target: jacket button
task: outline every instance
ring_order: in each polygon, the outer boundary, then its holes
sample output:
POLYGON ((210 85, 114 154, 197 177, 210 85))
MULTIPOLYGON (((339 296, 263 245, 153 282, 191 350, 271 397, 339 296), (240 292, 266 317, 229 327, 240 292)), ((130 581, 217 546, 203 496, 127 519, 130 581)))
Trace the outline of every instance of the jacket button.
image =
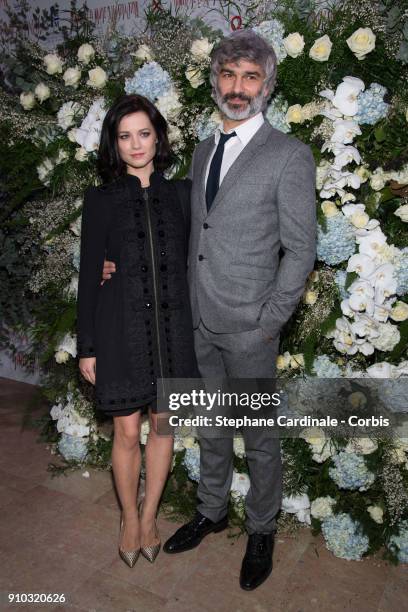
POLYGON ((204 256, 201 254, 198 255, 198 260, 201 261, 204 259, 204 256))
POLYGON ((166 252, 165 251, 161 251, 160 254, 163 258, 166 254, 166 252))
POLYGON ((161 304, 163 309, 167 309, 168 307, 168 303, 166 302, 162 302, 162 304, 161 304))
POLYGON ((147 272, 148 268, 146 265, 142 265, 141 267, 141 271, 143 272, 147 272))
POLYGON ((204 229, 208 229, 209 227, 210 226, 206 223, 204 223, 203 226, 204 229))
POLYGON ((146 309, 150 309, 152 308, 152 304, 151 302, 147 302, 146 304, 145 302, 145 307, 146 309))
POLYGON ((140 238, 144 238, 145 237, 145 233, 143 231, 139 231, 138 233, 138 237, 140 238))

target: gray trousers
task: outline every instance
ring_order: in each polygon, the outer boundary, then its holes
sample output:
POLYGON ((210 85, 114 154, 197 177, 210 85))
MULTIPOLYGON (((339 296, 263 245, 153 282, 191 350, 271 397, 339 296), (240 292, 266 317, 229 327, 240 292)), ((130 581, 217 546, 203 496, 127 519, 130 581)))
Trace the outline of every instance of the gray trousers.
MULTIPOLYGON (((201 322, 195 332, 195 348, 200 372, 203 378, 272 378, 276 376, 275 364, 278 351, 279 339, 268 341, 262 328, 239 333, 222 334, 210 332, 201 322)), ((260 428, 241 427, 249 470, 250 486, 246 499, 246 528, 248 533, 273 533, 276 528, 276 516, 281 506, 282 494, 282 469, 279 440, 260 428)), ((218 521, 226 515, 233 472, 233 437, 216 437, 199 434, 200 454, 200 480, 197 493, 199 498, 198 511, 212 521, 218 521)))

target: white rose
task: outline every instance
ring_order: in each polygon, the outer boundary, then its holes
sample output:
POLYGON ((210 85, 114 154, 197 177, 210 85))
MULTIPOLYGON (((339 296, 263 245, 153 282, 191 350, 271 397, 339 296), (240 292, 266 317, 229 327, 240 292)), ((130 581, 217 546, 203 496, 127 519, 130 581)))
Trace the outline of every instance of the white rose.
POLYGON ((194 40, 191 46, 190 51, 193 57, 200 60, 202 59, 206 59, 209 55, 213 48, 214 44, 209 42, 208 38, 205 38, 194 40))
POLYGON ((393 213, 397 216, 404 222, 408 222, 408 204, 406 204, 401 206, 393 213))
POLYGON ((322 211, 325 216, 329 218, 335 216, 340 213, 335 203, 329 200, 326 200, 322 202, 321 207, 322 211))
POLYGON ((64 81, 66 86, 71 86, 75 88, 77 87, 79 82, 81 78, 81 71, 76 67, 72 67, 74 68, 69 68, 64 72, 63 77, 62 77, 64 81))
POLYGON ((313 305, 317 302, 318 296, 317 292, 316 292, 312 290, 307 290, 304 295, 304 303, 308 305, 313 305))
POLYGON ((316 61, 322 62, 327 61, 331 53, 332 43, 328 35, 325 35, 315 41, 309 52, 309 56, 316 61))
POLYGON ((362 183, 366 182, 368 178, 369 178, 371 173, 367 167, 362 165, 355 169, 354 172, 356 175, 360 177, 362 183))
POLYGON ((286 121, 289 123, 303 123, 304 119, 304 117, 302 111, 302 107, 300 104, 296 104, 289 107, 286 114, 286 121))
POLYGON ((75 143, 76 141, 76 133, 77 129, 75 128, 73 128, 67 132, 68 139, 72 142, 75 143))
POLYGON ((404 449, 400 446, 396 445, 395 447, 390 450, 390 459, 393 464, 395 464, 399 465, 405 463, 407 459, 404 449))
POLYGON ((245 445, 244 441, 242 437, 234 437, 233 444, 233 449, 234 453, 236 456, 241 458, 245 456, 245 445))
POLYGON ((373 190, 378 191, 380 191, 385 186, 386 182, 386 178, 383 174, 379 172, 376 172, 371 175, 370 182, 370 184, 373 190))
POLYGON ((153 55, 151 49, 145 44, 141 44, 138 48, 135 53, 132 53, 131 55, 142 61, 152 61, 153 59, 153 55))
POLYGON ((287 53, 290 57, 295 58, 302 54, 305 44, 303 35, 302 35, 297 32, 288 35, 283 41, 284 46, 287 53))
POLYGON ((75 157, 76 160, 82 162, 87 160, 88 154, 85 148, 81 147, 76 148, 75 157))
POLYGON ((141 444, 144 445, 147 443, 147 438, 150 431, 150 425, 148 420, 145 420, 142 424, 141 428, 140 441, 141 444))
POLYGON ((41 103, 50 97, 50 90, 48 86, 43 83, 39 83, 36 87, 34 91, 35 94, 40 103, 41 103))
POLYGON ((391 319, 397 322, 401 322, 406 320, 407 318, 408 320, 408 304, 405 304, 407 303, 401 301, 397 301, 394 305, 391 311, 390 316, 391 319))
POLYGON ((35 105, 35 97, 33 93, 31 92, 24 92, 20 94, 20 102, 24 110, 31 110, 35 105))
POLYGON ((70 356, 68 352, 64 350, 58 350, 55 354, 55 359, 58 364, 66 363, 69 359, 69 355, 70 356))
POLYGON ((381 524, 383 523, 383 509, 379 506, 370 506, 366 508, 371 517, 376 523, 381 524))
POLYGON ((202 84, 205 82, 202 72, 200 70, 193 66, 189 66, 185 72, 185 75, 190 84, 193 88, 197 88, 202 84))
POLYGON ((359 60, 365 59, 366 55, 372 51, 375 47, 376 37, 370 28, 359 28, 346 41, 350 49, 355 55, 359 60))
POLYGON ((94 49, 90 44, 86 43, 80 46, 78 50, 77 55, 79 61, 84 64, 88 64, 95 54, 95 50, 94 49))
POLYGON ((310 512, 313 517, 319 520, 321 520, 330 516, 333 514, 333 507, 336 502, 333 498, 329 496, 319 497, 312 501, 311 504, 310 512))
POLYGON ((291 356, 290 360, 290 364, 289 364, 292 369, 296 369, 300 367, 304 367, 304 358, 303 354, 296 354, 291 356))
POLYGON ((283 370, 289 367, 291 357, 290 353, 287 351, 282 355, 278 355, 277 359, 276 360, 276 366, 278 370, 283 370))
POLYGON ((99 89, 104 87, 107 81, 107 74, 102 68, 98 66, 88 72, 88 78, 87 85, 95 89, 99 89))
POLYGON ((55 54, 48 54, 42 59, 45 65, 46 71, 49 75, 53 75, 58 73, 62 73, 62 67, 63 63, 61 59, 55 54))
POLYGON ((194 437, 190 436, 188 436, 183 438, 183 445, 185 449, 192 448, 194 448, 195 444, 196 444, 195 441, 194 437))

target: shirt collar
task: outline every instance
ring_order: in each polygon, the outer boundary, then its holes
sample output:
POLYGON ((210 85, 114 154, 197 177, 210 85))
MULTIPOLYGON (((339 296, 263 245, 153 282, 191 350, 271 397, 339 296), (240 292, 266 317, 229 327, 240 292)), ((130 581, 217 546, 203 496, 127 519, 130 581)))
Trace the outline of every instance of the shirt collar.
POLYGON ((234 131, 243 146, 246 146, 251 139, 262 125, 264 122, 264 117, 262 112, 260 112, 237 127, 225 132, 222 126, 216 130, 215 135, 215 143, 217 146, 220 138, 220 133, 230 133, 234 131))

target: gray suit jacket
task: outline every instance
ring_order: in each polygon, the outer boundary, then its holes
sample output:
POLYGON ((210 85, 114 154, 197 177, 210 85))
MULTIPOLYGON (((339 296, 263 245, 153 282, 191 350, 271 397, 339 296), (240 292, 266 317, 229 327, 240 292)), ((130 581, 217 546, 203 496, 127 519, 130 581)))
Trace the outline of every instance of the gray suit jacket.
POLYGON ((209 213, 206 209, 205 190, 205 173, 208 161, 214 146, 214 135, 199 143, 195 149, 189 175, 193 181, 191 227, 188 270, 194 327, 198 327, 200 317, 207 328, 217 333, 231 333, 263 328, 269 337, 277 336, 293 312, 304 290, 305 282, 314 265, 316 238, 315 167, 311 149, 295 138, 278 131, 265 121, 231 166, 224 178, 209 213), (283 252, 283 258, 278 257, 280 248, 283 252))

